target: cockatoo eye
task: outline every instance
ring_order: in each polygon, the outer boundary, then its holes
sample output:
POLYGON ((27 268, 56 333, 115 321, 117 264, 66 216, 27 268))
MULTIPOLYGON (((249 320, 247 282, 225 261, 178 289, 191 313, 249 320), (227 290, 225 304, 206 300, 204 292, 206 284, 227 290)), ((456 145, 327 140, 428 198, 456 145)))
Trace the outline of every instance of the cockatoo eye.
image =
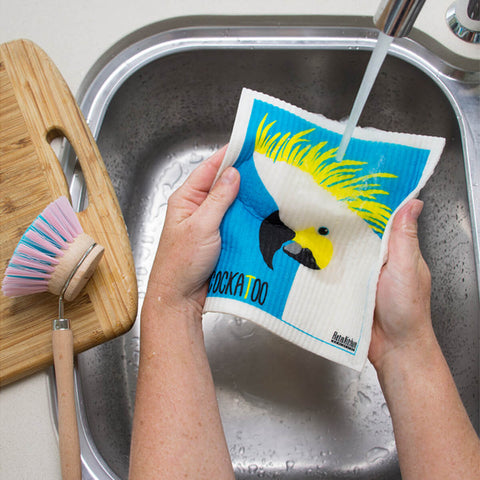
POLYGON ((318 231, 319 234, 325 236, 329 234, 329 229, 327 227, 323 227, 323 226, 319 228, 318 231))

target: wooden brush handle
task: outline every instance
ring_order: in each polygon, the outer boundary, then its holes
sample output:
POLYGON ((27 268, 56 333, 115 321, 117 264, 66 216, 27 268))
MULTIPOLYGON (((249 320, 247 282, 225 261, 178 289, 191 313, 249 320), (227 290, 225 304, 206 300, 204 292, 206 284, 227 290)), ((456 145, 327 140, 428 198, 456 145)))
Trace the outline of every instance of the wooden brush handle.
POLYGON ((56 381, 57 387, 58 417, 59 443, 62 478, 64 480, 81 480, 81 465, 80 448, 76 413, 74 391, 73 364, 73 332, 69 329, 53 330, 52 341, 56 381))

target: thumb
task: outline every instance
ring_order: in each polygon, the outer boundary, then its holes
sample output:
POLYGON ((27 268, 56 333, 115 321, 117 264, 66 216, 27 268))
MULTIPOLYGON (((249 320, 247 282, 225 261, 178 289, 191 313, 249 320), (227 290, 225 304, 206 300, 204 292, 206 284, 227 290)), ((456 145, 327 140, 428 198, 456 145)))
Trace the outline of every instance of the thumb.
POLYGON ((406 263, 413 259, 420 250, 418 240, 418 226, 417 221, 423 208, 423 201, 414 198, 398 211, 393 222, 391 236, 389 244, 389 260, 395 260, 390 257, 394 256, 401 263, 406 263))
POLYGON ((202 224, 207 231, 214 232, 218 229, 223 218, 227 210, 233 202, 238 193, 240 181, 240 174, 234 167, 228 167, 222 174, 217 181, 202 204, 197 211, 198 215, 201 215, 203 219, 202 224))

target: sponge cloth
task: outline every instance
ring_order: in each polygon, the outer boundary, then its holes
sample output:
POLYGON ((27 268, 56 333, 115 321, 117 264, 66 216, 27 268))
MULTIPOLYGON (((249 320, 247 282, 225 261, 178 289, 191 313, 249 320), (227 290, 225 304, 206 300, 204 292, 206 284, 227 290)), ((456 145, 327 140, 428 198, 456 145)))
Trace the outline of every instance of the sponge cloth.
POLYGON ((336 162, 335 154, 341 139, 342 125, 317 114, 312 114, 269 96, 243 89, 230 142, 220 171, 233 164, 242 175, 239 195, 226 214, 221 225, 222 247, 217 265, 210 282, 205 311, 227 313, 253 321, 303 348, 356 370, 362 370, 368 354, 378 278, 386 253, 391 222, 396 211, 407 201, 418 193, 432 173, 444 146, 445 139, 357 128, 342 162, 336 162))

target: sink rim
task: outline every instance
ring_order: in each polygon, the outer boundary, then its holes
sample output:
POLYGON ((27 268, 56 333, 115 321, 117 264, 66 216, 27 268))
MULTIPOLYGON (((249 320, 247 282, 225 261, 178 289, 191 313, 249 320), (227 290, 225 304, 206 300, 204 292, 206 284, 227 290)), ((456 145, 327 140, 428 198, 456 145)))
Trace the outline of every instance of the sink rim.
MULTIPOLYGON (((124 47, 121 41, 118 51, 104 63, 101 58, 87 75, 80 90, 79 105, 95 138, 96 138, 106 110, 112 98, 123 83, 138 70, 147 64, 163 57, 177 53, 205 49, 229 49, 234 50, 257 49, 307 49, 372 51, 376 43, 378 33, 377 29, 364 27, 263 25, 247 26, 225 26, 194 26, 180 27, 149 34, 150 29, 146 26, 144 38, 132 39, 133 43, 124 47)), ((457 92, 451 82, 476 85, 480 84, 480 71, 468 71, 455 67, 410 38, 405 37, 394 39, 387 53, 399 58, 417 67, 436 82, 449 99, 456 112, 460 107, 453 97, 457 92)), ((142 34, 143 28, 138 34, 142 34)))
MULTIPOLYGON (((222 27, 217 26, 179 28, 150 35, 126 47, 104 65, 86 89, 79 103, 95 138, 97 138, 108 106, 118 89, 129 77, 143 66, 168 55, 192 50, 217 49, 247 50, 252 49, 272 49, 373 50, 376 40, 376 30, 372 28, 346 27, 297 27, 280 26, 222 27)), ((480 127, 474 123, 475 109, 480 102, 471 104, 472 91, 480 86, 480 73, 465 72, 454 68, 417 43, 407 38, 394 40, 389 53, 419 68, 439 86, 450 102, 457 117, 463 144, 466 178, 468 189, 478 285, 480 272, 480 166, 475 165, 475 151, 480 151, 480 127)), ((84 479, 118 479, 100 455, 90 434, 80 385, 79 372, 75 370, 75 383, 84 479)), ((73 181, 71 186, 73 202, 81 203, 83 186, 73 181)), ((63 165, 68 179, 73 177, 74 165, 65 151, 63 165)), ((55 381, 52 373, 50 379, 53 406, 56 411, 55 381)))

